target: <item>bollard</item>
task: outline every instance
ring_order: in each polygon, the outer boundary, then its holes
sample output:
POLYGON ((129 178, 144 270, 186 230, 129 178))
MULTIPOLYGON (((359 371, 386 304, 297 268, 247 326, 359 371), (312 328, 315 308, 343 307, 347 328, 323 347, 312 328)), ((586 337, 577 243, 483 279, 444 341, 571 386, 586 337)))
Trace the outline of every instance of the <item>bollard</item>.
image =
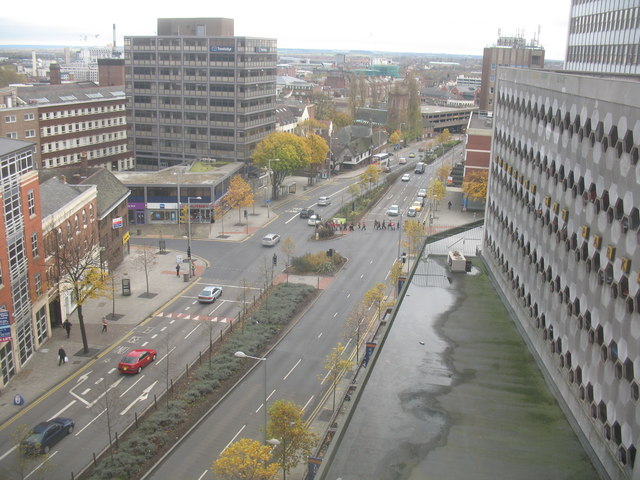
POLYGON ((116 430, 115 435, 115 442, 116 448, 119 448, 118 436, 118 432, 116 430))
POLYGON ((187 379, 189 376, 189 367, 187 363, 186 365, 186 369, 185 371, 187 379))
POLYGON ((199 353, 199 364, 202 365, 202 355, 200 350, 199 353))
POLYGON ((157 398, 155 393, 154 396, 154 407, 157 411, 157 398))
POLYGON ((93 455, 94 466, 97 466, 97 459, 95 453, 91 454, 93 455))
POLYGON ((170 379, 170 390, 172 396, 173 394, 173 379, 170 379))
POLYGON ((137 412, 134 412, 135 426, 136 430, 138 427, 138 421, 137 412))

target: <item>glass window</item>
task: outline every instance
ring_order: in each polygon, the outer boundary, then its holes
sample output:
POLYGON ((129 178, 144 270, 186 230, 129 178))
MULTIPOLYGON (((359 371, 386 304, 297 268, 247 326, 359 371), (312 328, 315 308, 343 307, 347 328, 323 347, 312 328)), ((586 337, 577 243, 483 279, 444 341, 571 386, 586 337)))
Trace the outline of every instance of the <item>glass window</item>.
POLYGON ((31 240, 32 252, 33 258, 37 258, 39 256, 38 241, 38 234, 34 232, 31 236, 31 240))

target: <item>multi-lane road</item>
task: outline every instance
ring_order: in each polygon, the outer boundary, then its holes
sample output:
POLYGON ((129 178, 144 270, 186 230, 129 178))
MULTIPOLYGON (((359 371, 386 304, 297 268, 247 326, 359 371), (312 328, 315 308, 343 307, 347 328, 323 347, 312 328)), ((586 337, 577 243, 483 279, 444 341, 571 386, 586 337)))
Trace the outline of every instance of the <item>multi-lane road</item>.
MULTIPOLYGON (((195 285, 172 301, 162 313, 141 323, 126 340, 114 346, 80 375, 71 378, 28 412, 20 421, 28 425, 57 416, 73 417, 76 426, 74 432, 52 449, 44 466, 34 469, 33 477, 46 469, 46 479, 66 479, 89 463, 94 452, 102 451, 109 443, 109 432, 119 431, 167 389, 168 378, 174 378, 207 347, 211 335, 215 339, 241 309, 243 298, 253 296, 250 292, 263 282, 265 266, 270 266, 273 252, 284 258, 278 246, 274 248, 262 247, 260 240, 265 233, 274 232, 294 240, 297 255, 332 248, 348 258, 348 262, 285 338, 268 354, 267 369, 268 403, 281 399, 292 401, 311 412, 328 386, 322 383, 324 358, 338 342, 344 342, 344 321, 372 285, 385 280, 399 250, 401 231, 373 230, 373 219, 388 219, 386 212, 390 204, 399 204, 403 213, 410 206, 419 188, 426 188, 440 161, 435 161, 422 176, 412 174, 408 182, 396 182, 367 216, 367 231, 357 231, 336 239, 320 242, 312 240, 314 229, 297 214, 302 207, 311 207, 327 219, 351 196, 346 189, 358 179, 336 179, 309 192, 303 192, 275 209, 274 221, 242 244, 192 240, 192 248, 195 254, 206 259, 211 265, 195 285), (131 348, 156 348, 159 357, 137 376, 122 376, 117 369, 118 360, 131 348), (212 304, 198 304, 197 295, 203 285, 221 285, 224 290, 222 297, 212 304), (324 208, 316 205, 318 196, 330 196, 333 202, 324 208)), ((190 435, 150 474, 150 478, 214 478, 210 470, 211 463, 231 441, 244 437, 262 439, 264 418, 264 373, 260 364, 241 384, 228 395, 197 429, 190 435)), ((20 478, 25 467, 15 460, 13 441, 7 434, 0 437, 0 471, 9 478, 20 478)), ((180 244, 167 240, 167 247, 180 249, 180 244)))

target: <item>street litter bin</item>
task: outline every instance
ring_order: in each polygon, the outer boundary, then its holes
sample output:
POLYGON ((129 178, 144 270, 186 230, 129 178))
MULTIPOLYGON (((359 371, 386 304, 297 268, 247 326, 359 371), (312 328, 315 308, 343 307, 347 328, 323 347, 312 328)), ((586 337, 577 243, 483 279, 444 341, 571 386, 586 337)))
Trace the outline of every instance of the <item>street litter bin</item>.
POLYGON ((185 282, 189 282, 189 273, 184 273, 183 276, 183 281, 185 282))

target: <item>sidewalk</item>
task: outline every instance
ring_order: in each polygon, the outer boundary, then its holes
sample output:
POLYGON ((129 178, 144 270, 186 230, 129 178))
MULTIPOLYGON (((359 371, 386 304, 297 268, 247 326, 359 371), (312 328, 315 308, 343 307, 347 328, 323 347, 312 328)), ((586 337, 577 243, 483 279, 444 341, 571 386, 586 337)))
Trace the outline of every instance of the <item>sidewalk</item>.
MULTIPOLYGON (((115 271, 115 316, 113 300, 108 298, 90 299, 83 305, 84 321, 90 350, 88 354, 83 353, 82 339, 76 311, 69 317, 72 327, 68 339, 64 329, 59 327, 53 329, 51 338, 37 351, 18 374, 9 383, 1 395, 0 424, 5 428, 6 422, 30 408, 44 394, 60 386, 73 375, 86 368, 107 351, 116 343, 131 332, 132 328, 159 309, 173 297, 193 282, 185 283, 183 276, 176 277, 175 267, 177 253, 185 256, 184 252, 169 251, 165 254, 159 255, 157 263, 149 272, 150 283, 149 290, 150 295, 146 296, 146 282, 144 272, 135 265, 135 260, 141 247, 131 246, 131 252, 115 271), (120 278, 130 278, 131 292, 130 296, 123 296, 120 278), (58 350, 63 347, 69 359, 68 363, 58 366, 58 350), (18 394, 25 398, 25 403, 22 407, 13 405, 13 397, 18 394), (106 334, 101 332, 103 315, 107 317, 108 325, 106 334)), ((201 259, 196 259, 196 276, 200 275, 207 267, 201 259)))

